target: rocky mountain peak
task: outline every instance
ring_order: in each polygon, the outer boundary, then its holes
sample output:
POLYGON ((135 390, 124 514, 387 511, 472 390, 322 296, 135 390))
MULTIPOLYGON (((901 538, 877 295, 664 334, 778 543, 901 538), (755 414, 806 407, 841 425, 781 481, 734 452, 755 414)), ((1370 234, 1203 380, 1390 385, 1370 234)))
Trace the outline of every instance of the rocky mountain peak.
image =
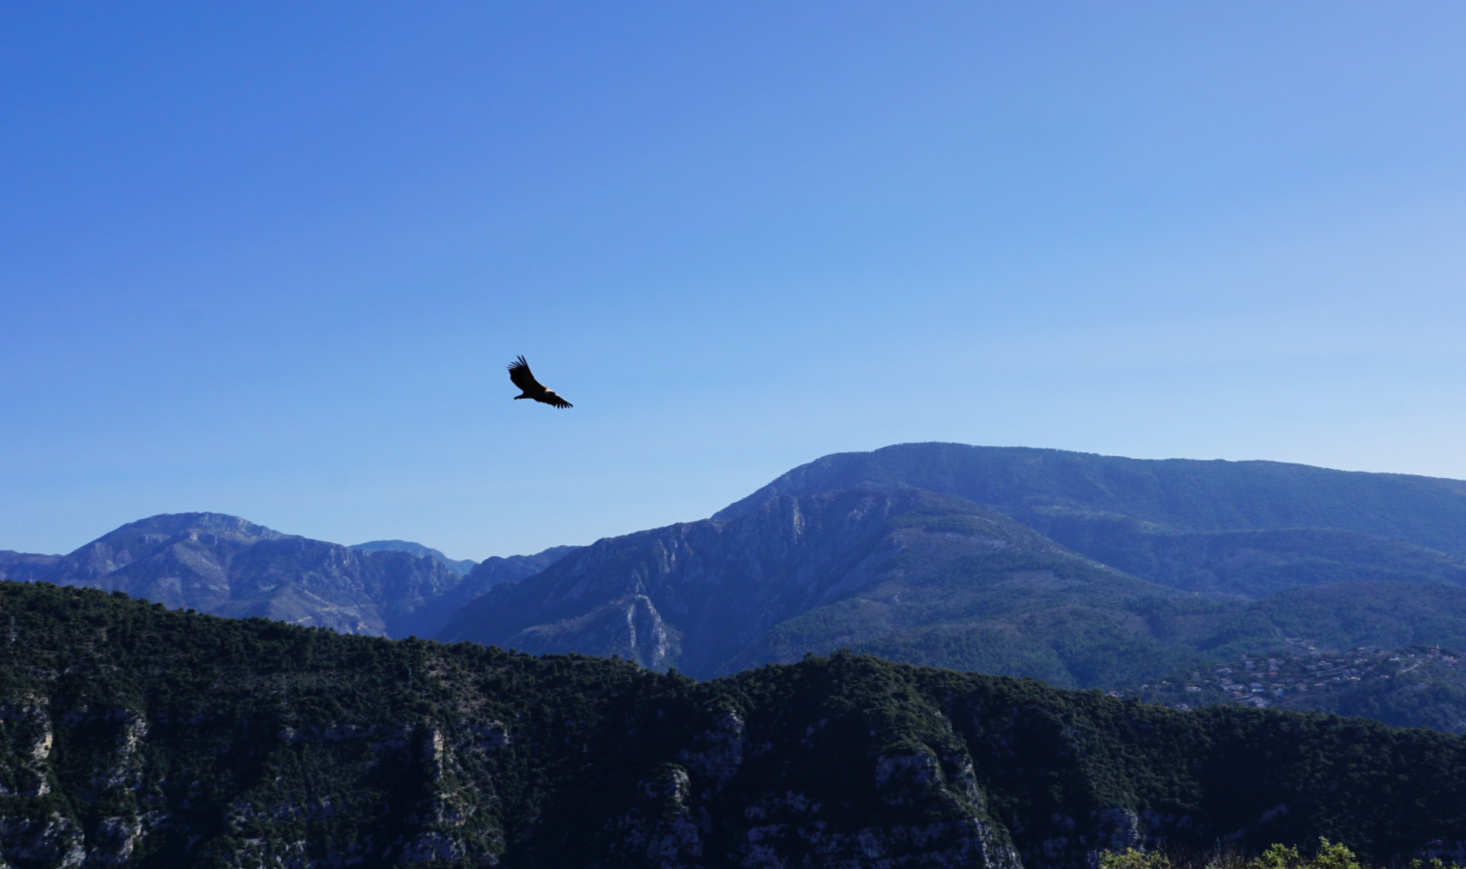
POLYGON ((143 544, 163 542, 172 537, 183 534, 211 545, 210 536, 242 543, 250 543, 260 540, 274 540, 292 536, 250 522, 238 516, 208 512, 160 514, 126 524, 98 539, 113 544, 136 541, 143 544))

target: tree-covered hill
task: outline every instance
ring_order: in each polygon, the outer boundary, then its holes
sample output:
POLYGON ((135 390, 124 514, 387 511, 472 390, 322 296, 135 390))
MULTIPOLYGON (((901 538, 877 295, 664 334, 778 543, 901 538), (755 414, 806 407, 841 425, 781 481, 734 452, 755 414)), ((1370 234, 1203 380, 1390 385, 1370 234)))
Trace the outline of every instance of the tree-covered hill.
POLYGON ((607 659, 516 654, 477 645, 400 641, 174 612, 113 593, 36 584, 0 583, 0 691, 0 858, 16 869, 70 865, 168 866, 390 865, 543 867, 933 865, 1080 868, 1100 849, 1143 844, 1185 849, 1339 840, 1380 862, 1430 851, 1461 855, 1466 847, 1466 741, 1440 733, 1396 730, 1363 721, 1228 707, 1187 713, 1019 680, 926 669, 843 653, 703 683, 607 659))

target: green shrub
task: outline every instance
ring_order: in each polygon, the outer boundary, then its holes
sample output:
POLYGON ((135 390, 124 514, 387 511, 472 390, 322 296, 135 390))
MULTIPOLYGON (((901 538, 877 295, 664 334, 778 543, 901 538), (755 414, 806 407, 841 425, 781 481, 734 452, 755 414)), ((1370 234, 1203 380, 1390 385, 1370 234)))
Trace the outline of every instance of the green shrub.
MULTIPOLYGON (((1297 848, 1281 844, 1273 844, 1261 854, 1247 861, 1230 855, 1219 855, 1198 866, 1192 860, 1174 859, 1165 853, 1140 851, 1130 848, 1122 852, 1107 851, 1100 855, 1099 869, 1379 869, 1363 862, 1345 845, 1320 838, 1317 853, 1310 857, 1304 857, 1297 848)), ((1458 864, 1445 862, 1437 858, 1427 861, 1415 860, 1410 863, 1410 869, 1466 869, 1458 864)))
POLYGON ((1130 847, 1122 852, 1106 852, 1100 856, 1100 869, 1173 869, 1172 861, 1162 853, 1156 852, 1142 852, 1130 847))

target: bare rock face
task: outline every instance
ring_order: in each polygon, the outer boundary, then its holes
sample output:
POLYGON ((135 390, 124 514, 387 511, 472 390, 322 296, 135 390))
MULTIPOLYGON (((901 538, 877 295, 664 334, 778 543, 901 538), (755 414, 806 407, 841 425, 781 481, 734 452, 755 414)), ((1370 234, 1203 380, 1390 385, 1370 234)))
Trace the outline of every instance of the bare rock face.
POLYGON ((647 865, 667 869, 690 869, 704 865, 704 839, 711 831, 711 820, 705 807, 690 807, 691 785, 687 769, 674 764, 666 764, 639 781, 637 805, 607 824, 607 832, 611 834, 610 865, 647 865))
POLYGON ((0 761, 3 765, 3 777, 0 781, 0 797, 42 797, 50 793, 49 763, 54 737, 44 698, 19 698, 20 702, 0 705, 0 761))
POLYGON ((871 776, 864 790, 875 794, 881 809, 852 824, 842 814, 838 795, 799 790, 765 792, 759 800, 744 809, 745 824, 740 828, 739 865, 778 867, 804 865, 863 867, 992 867, 996 869, 1018 869, 1022 866, 1002 829, 988 818, 975 782, 962 776, 962 767, 948 771, 931 751, 919 749, 909 754, 883 754, 866 768, 871 776), (790 860, 789 854, 805 854, 809 864, 790 860))
POLYGON ((531 653, 564 652, 568 644, 577 648, 593 647, 602 655, 616 655, 644 666, 663 669, 678 659, 681 648, 681 633, 665 622, 650 598, 646 594, 633 593, 599 605, 580 616, 550 625, 535 625, 524 629, 503 640, 503 646, 531 653))
POLYGON ((70 869, 84 865, 87 857, 82 829, 73 821, 56 811, 40 819, 7 816, 0 819, 0 841, 3 845, 4 860, 17 866, 32 865, 70 869))
POLYGON ((711 726, 694 736, 691 747, 681 750, 678 759, 698 775, 700 780, 706 783, 703 798, 715 797, 740 769, 745 754, 745 721, 738 709, 730 706, 721 710, 714 719, 711 726))
MULTIPOLYGON (((597 866, 644 865, 662 867, 725 865, 756 867, 834 866, 847 867, 984 867, 1018 869, 1021 865, 1002 831, 988 818, 965 752, 951 744, 945 765, 927 745, 903 754, 877 754, 869 737, 881 738, 879 730, 852 744, 850 722, 825 718, 822 726, 806 727, 796 753, 814 763, 837 760, 845 767, 839 781, 784 776, 785 787, 770 786, 781 777, 770 775, 775 749, 772 739, 749 745, 749 723, 738 708, 727 706, 708 713, 704 728, 693 733, 675 762, 659 765, 638 782, 633 807, 610 821, 602 832, 611 858, 597 866), (872 794, 871 811, 851 813, 852 802, 866 804, 872 794)), ((762 721, 756 729, 769 737, 772 722, 762 721)))

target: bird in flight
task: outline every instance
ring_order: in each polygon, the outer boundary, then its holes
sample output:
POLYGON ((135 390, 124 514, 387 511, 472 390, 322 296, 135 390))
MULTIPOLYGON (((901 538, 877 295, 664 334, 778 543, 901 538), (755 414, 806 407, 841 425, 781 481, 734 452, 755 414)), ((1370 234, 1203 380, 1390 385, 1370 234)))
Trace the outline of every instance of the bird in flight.
POLYGON ((515 400, 528 398, 560 408, 568 408, 574 406, 538 382, 532 374, 524 356, 520 355, 517 360, 508 366, 509 376, 514 385, 522 391, 522 395, 514 396, 515 400))

